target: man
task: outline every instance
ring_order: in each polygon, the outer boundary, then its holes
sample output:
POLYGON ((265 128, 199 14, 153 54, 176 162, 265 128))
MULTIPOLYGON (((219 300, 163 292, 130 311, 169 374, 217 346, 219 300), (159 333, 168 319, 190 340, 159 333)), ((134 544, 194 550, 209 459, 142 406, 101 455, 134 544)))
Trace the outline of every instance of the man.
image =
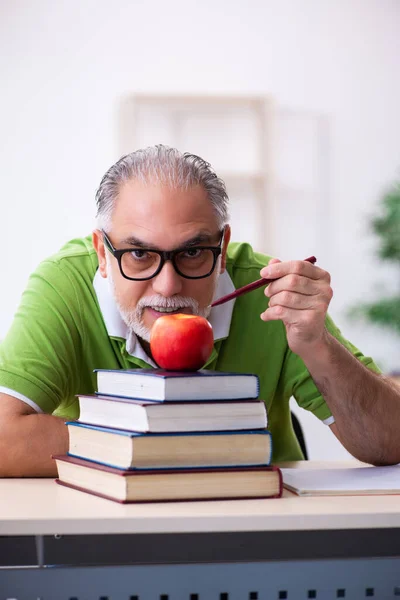
POLYGON ((104 176, 97 193, 97 227, 91 238, 72 240, 60 252, 42 263, 31 277, 14 320, 0 351, 0 476, 53 476, 56 472, 52 454, 66 453, 69 444, 64 420, 80 416, 76 394, 93 393, 96 388, 95 368, 147 368, 155 365, 151 357, 149 342, 152 325, 159 316, 171 312, 197 313, 208 317, 214 329, 215 348, 205 368, 258 373, 260 380, 260 397, 265 401, 274 444, 274 460, 301 459, 301 452, 290 423, 289 399, 293 394, 299 403, 325 422, 348 450, 359 459, 375 464, 400 463, 398 428, 400 420, 400 391, 379 374, 376 365, 345 340, 326 313, 332 296, 329 274, 318 266, 301 261, 282 262, 254 253, 248 244, 229 244, 231 232, 228 224, 227 197, 224 184, 201 158, 159 145, 124 156, 104 176), (208 312, 211 301, 261 276, 275 279, 265 290, 261 288, 208 312), (204 259, 191 268, 186 265, 200 255, 204 259))

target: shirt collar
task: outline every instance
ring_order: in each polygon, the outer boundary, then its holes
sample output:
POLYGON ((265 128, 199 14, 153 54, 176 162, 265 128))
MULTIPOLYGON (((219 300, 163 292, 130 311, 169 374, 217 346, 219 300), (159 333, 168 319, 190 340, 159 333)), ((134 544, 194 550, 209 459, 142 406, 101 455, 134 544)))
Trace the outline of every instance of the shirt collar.
MULTIPOLYGON (((97 269, 93 282, 93 285, 109 337, 121 338, 126 340, 126 346, 128 353, 135 357, 150 362, 149 358, 138 341, 136 336, 133 332, 129 331, 119 312, 110 284, 109 278, 103 278, 97 269)), ((235 300, 213 308, 212 307, 208 320, 212 326, 215 341, 228 337, 233 311, 235 300)), ((233 292, 235 289, 231 278, 226 270, 219 277, 216 289, 214 294, 213 301, 233 292)))

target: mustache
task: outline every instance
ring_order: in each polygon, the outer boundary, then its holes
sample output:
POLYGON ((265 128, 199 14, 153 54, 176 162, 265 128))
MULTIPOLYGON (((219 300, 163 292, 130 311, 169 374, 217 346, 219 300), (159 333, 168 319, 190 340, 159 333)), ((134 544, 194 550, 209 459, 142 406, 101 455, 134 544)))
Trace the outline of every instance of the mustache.
POLYGON ((146 307, 153 308, 169 308, 174 310, 178 310, 182 308, 191 308, 196 314, 199 310, 199 304, 194 298, 182 296, 176 296, 168 298, 157 295, 152 296, 143 297, 137 302, 136 309, 142 312, 146 307))

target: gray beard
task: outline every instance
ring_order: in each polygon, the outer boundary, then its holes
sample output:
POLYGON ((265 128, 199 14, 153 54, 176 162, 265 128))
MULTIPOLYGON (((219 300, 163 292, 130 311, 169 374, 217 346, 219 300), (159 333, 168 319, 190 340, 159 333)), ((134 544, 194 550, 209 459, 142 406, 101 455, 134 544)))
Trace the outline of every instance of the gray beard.
POLYGON ((115 285, 110 266, 107 261, 107 276, 111 290, 119 312, 122 319, 128 328, 128 337, 131 337, 132 331, 139 338, 149 343, 150 341, 151 329, 144 325, 143 320, 143 313, 145 308, 149 307, 157 310, 158 307, 163 308, 171 308, 175 310, 179 310, 185 308, 190 308, 193 314, 208 318, 211 311, 211 307, 200 308, 198 302, 194 299, 190 297, 180 296, 175 296, 168 298, 157 295, 142 297, 135 308, 130 310, 123 308, 117 299, 115 285))
POLYGON ((117 299, 115 298, 121 317, 127 326, 129 330, 134 332, 137 336, 147 342, 150 342, 151 329, 145 326, 143 322, 143 313, 145 308, 148 307, 155 309, 160 308, 171 308, 178 311, 184 308, 190 308, 192 313, 207 318, 212 308, 208 307, 200 309, 198 302, 191 297, 177 296, 170 298, 155 295, 141 298, 135 308, 131 310, 127 310, 121 307, 117 299))

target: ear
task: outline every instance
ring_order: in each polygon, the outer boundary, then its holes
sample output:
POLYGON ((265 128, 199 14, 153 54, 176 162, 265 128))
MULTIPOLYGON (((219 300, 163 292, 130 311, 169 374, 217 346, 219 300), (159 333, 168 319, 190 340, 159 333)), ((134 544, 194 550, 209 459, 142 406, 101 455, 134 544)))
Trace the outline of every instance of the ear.
POLYGON ((226 257, 228 245, 231 237, 231 229, 229 225, 225 226, 224 238, 221 255, 221 260, 220 273, 224 272, 226 268, 226 257))
POLYGON ((105 278, 107 277, 107 265, 105 253, 106 251, 103 241, 103 237, 101 231, 96 228, 92 233, 92 242, 97 254, 99 263, 99 271, 102 277, 105 278))

